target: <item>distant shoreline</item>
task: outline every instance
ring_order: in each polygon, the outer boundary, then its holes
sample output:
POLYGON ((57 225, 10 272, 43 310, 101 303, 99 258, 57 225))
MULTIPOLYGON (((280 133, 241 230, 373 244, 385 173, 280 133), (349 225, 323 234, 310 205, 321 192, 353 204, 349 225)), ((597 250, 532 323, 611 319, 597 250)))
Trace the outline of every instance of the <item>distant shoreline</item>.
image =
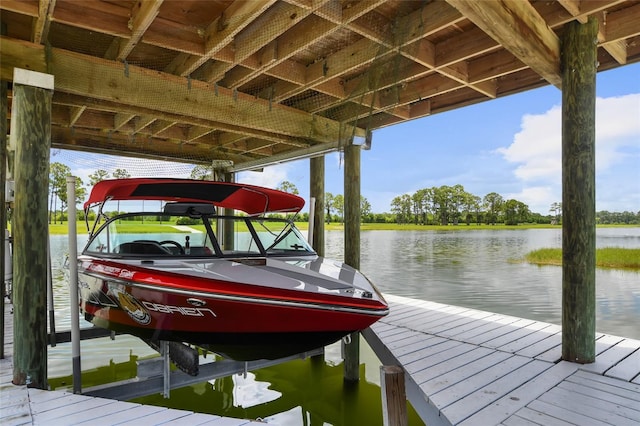
MULTIPOLYGON (((482 225, 461 223, 457 225, 431 225, 409 224, 383 223, 362 223, 360 227, 361 231, 456 231, 483 230, 508 230, 543 229, 562 229, 562 225, 538 224, 507 225, 501 224, 492 225, 480 224, 482 225)), ((144 225, 140 222, 127 222, 127 226, 131 228, 128 232, 138 232, 142 233, 155 232, 162 232, 162 227, 170 226, 176 224, 162 223, 145 219, 144 225)), ((49 225, 49 235, 68 234, 68 224, 65 222, 61 224, 53 224, 49 225)), ((325 230, 329 231, 344 230, 344 223, 333 222, 325 225, 325 230)), ((640 228, 638 224, 631 225, 598 225, 598 228, 640 228)), ((77 221, 77 230, 78 234, 87 234, 86 225, 84 221, 77 221)), ((308 230, 308 222, 296 222, 296 226, 302 230, 308 230)))

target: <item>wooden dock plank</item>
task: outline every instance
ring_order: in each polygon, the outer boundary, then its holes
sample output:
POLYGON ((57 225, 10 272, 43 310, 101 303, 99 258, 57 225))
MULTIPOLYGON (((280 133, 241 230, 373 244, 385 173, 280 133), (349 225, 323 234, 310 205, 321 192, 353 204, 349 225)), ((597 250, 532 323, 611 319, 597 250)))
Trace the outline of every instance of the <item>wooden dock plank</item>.
POLYGON ((522 409, 532 400, 538 397, 551 389, 576 372, 579 366, 566 362, 561 362, 543 370, 540 374, 525 382, 491 404, 486 406, 483 410, 465 420, 460 424, 465 426, 491 424, 503 421, 516 414, 522 409))
POLYGON ((459 340, 470 342, 470 339, 477 336, 481 336, 487 333, 493 332, 495 330, 500 330, 504 327, 512 324, 519 320, 518 318, 509 316, 503 316, 493 321, 489 322, 485 322, 479 326, 463 332, 458 334, 455 334, 448 336, 454 339, 459 340))
MULTIPOLYGON (((556 348, 560 348, 562 342, 562 338, 561 331, 557 331, 557 332, 553 334, 549 334, 547 337, 517 351, 515 353, 519 355, 524 356, 536 358, 547 351, 552 350, 556 348)), ((561 329, 561 327, 557 326, 552 326, 557 329, 561 329)), ((551 331, 547 331, 550 333, 551 331)))
POLYGON ((91 398, 81 397, 75 402, 66 401, 63 405, 53 409, 37 413, 32 409, 34 420, 36 422, 42 419, 46 419, 47 421, 58 418, 62 418, 70 424, 91 419, 91 411, 102 408, 105 406, 111 405, 111 410, 116 411, 116 401, 99 398, 91 398), (68 405, 66 402, 70 402, 68 405))
POLYGON ((443 340, 426 348, 399 357, 398 359, 403 365, 406 371, 411 373, 422 370, 432 364, 433 357, 443 352, 462 345, 461 342, 443 340))
POLYGON ((535 411, 548 415, 567 422, 572 425, 589 426, 611 426, 611 424, 600 421, 579 413, 568 410, 564 407, 560 407, 537 400, 530 403, 528 407, 535 411))
POLYGON ((498 350, 504 351, 512 353, 516 353, 534 345, 541 341, 545 340, 550 337, 559 332, 559 327, 550 324, 538 323, 540 326, 539 330, 534 330, 528 334, 497 347, 498 350))
POLYGON ((594 396, 640 411, 640 390, 637 385, 612 378, 582 371, 581 374, 576 374, 568 378, 561 385, 566 387, 570 387, 579 393, 590 396, 594 396))
POLYGON ((606 336, 596 341, 596 350, 600 349, 595 362, 584 366, 583 370, 594 372, 599 374, 603 374, 635 351, 640 347, 640 341, 629 339, 623 339, 611 336, 606 336), (602 341, 599 347, 598 342, 602 341), (613 342, 610 346, 609 344, 613 342))
MULTIPOLYGON (((463 343, 453 342, 448 349, 441 350, 428 356, 421 358, 418 360, 404 364, 405 370, 414 374, 415 374, 423 370, 430 369, 435 366, 444 363, 448 363, 453 358, 477 348, 473 345, 463 343)), ((439 347, 444 346, 444 344, 437 346, 439 347)))
MULTIPOLYGON (((419 393, 411 400, 423 417, 435 424, 476 425, 564 425, 573 424, 598 425, 606 422, 627 425, 629 420, 640 419, 639 399, 640 345, 630 339, 596 333, 597 365, 583 365, 561 361, 562 327, 537 321, 469 309, 448 309, 441 305, 419 305, 411 302, 411 310, 404 310, 398 321, 386 317, 383 334, 376 335, 376 326, 372 327, 373 333, 365 335, 381 358, 400 363, 407 373, 407 380, 419 393), (404 331, 392 332, 390 326, 404 331)), ((388 296, 392 312, 397 307, 403 310, 408 298, 388 296)))
POLYGON ((442 332, 438 333, 444 337, 451 337, 465 333, 475 329, 484 325, 491 324, 500 319, 505 317, 504 315, 492 313, 489 313, 490 315, 474 318, 476 320, 460 324, 450 329, 441 331, 442 332))
MULTIPOLYGON (((523 383, 527 382, 551 367, 549 363, 533 360, 521 366, 509 370, 499 378, 486 385, 463 398, 442 409, 441 412, 454 424, 458 424, 464 420, 479 412, 484 408, 493 403, 518 387, 523 383)), ((475 421, 470 424, 480 424, 475 421)))
POLYGON ((539 426, 541 425, 548 426, 575 426, 575 423, 571 423, 532 409, 527 407, 525 407, 515 415, 509 418, 502 423, 506 426, 533 425, 539 426), (527 423, 520 423, 522 419, 527 423))
POLYGON ((508 358, 481 371, 470 371, 471 374, 463 378, 457 383, 431 395, 429 399, 442 409, 469 395, 506 375, 510 371, 514 370, 530 362, 527 358, 515 356, 509 356, 508 358))
POLYGON ((124 403, 125 405, 120 408, 115 412, 110 413, 107 418, 112 425, 120 424, 126 421, 138 420, 141 425, 145 417, 161 411, 166 410, 166 408, 162 407, 129 403, 124 403))
POLYGON ((636 349, 636 350, 609 369, 605 373, 606 376, 616 378, 627 381, 631 381, 635 377, 638 375, 638 371, 640 368, 640 349, 636 349))
MULTIPOLYGON (((492 352, 491 354, 474 360, 456 369, 447 372, 443 374, 420 383, 420 388, 428 397, 430 401, 434 402, 433 397, 443 390, 449 389, 448 393, 457 392, 461 395, 465 395, 469 392, 459 391, 452 387, 459 385, 462 389, 465 385, 461 383, 479 373, 497 365, 502 366, 509 359, 514 357, 508 354, 499 352, 492 352)), ((440 398, 443 402, 447 401, 446 395, 442 394, 440 398)), ((449 399, 454 399, 455 395, 449 397, 449 399)))
POLYGON ((520 330, 535 323, 535 321, 527 319, 518 319, 513 322, 483 333, 465 339, 467 342, 490 347, 498 347, 494 345, 487 345, 486 343, 501 337, 506 336, 503 340, 511 338, 512 333, 519 335, 522 335, 520 330))
POLYGON ((416 383, 421 384, 430 380, 464 367, 465 365, 478 360, 491 354, 493 351, 487 348, 475 347, 473 350, 462 353, 446 361, 416 372, 412 376, 416 383))
POLYGON ((581 414, 588 416, 594 419, 613 424, 617 426, 637 426, 640 419, 640 412, 606 401, 596 398, 588 396, 583 396, 577 399, 574 394, 564 389, 558 388, 554 388, 537 399, 539 400, 581 414))

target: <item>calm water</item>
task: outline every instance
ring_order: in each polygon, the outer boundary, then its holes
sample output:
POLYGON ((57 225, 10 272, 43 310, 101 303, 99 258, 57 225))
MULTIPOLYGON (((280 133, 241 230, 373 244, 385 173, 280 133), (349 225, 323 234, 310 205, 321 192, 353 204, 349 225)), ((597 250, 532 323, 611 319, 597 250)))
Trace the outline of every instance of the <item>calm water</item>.
MULTIPOLYGON (((540 229, 504 231, 368 231, 361 234, 361 269, 383 292, 468 307, 561 324, 561 268, 552 266, 539 267, 517 261, 536 248, 561 246, 561 230, 540 229)), ((272 424, 293 425, 325 424, 329 425, 380 424, 379 363, 369 348, 362 344, 362 381, 356 386, 344 387, 339 345, 328 347, 324 362, 298 361, 240 376, 206 382, 179 390, 174 390, 169 401, 155 395, 136 401, 207 413, 246 418, 262 418, 272 424)), ((640 339, 640 273, 597 269, 596 275, 597 295, 597 331, 640 339)), ((115 341, 102 339, 82 342, 82 363, 84 387, 107 381, 120 380, 136 376, 135 360, 157 354, 133 337, 118 336, 115 341)), ((69 328, 68 287, 60 268, 67 245, 67 236, 51 236, 53 259, 57 330, 69 328)), ((69 344, 49 349, 49 377, 53 387, 70 386, 71 363, 69 344)), ((597 230, 597 247, 640 247, 640 228, 605 228, 597 230)), ((331 231, 326 234, 326 256, 343 259, 343 232, 331 231)), ((422 424, 414 413, 410 413, 410 425, 422 424)), ((87 236, 79 236, 79 247, 83 247, 87 236)))

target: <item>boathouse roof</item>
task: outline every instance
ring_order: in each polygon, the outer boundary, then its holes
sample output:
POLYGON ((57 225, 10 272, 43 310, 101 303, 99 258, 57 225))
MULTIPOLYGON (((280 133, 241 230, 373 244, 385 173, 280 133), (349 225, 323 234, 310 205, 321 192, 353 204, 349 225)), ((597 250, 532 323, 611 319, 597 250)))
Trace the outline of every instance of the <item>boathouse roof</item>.
POLYGON ((52 115, 52 147, 58 148, 218 165, 232 171, 246 170, 293 159, 308 157, 338 150, 354 138, 365 143, 375 129, 547 85, 561 86, 560 39, 564 26, 571 21, 585 22, 591 17, 599 21, 598 48, 598 72, 640 61, 640 2, 611 0, 591 1, 533 1, 329 0, 142 0, 3 0, 0 5, 3 34, 0 46, 2 79, 11 81, 14 67, 52 74, 55 80, 52 115))

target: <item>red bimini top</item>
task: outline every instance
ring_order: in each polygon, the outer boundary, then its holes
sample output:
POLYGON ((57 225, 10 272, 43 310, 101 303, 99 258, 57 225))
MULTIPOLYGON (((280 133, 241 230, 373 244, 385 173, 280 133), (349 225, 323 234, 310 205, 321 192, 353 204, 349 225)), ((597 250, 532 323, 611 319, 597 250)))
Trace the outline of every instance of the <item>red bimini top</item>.
POLYGON ((97 183, 92 189, 88 200, 84 205, 85 210, 96 205, 112 200, 159 200, 177 202, 206 203, 221 207, 242 211, 250 215, 257 215, 272 212, 299 212, 306 202, 299 196, 281 191, 257 186, 237 183, 183 179, 161 178, 132 178, 124 179, 105 180, 97 183))

